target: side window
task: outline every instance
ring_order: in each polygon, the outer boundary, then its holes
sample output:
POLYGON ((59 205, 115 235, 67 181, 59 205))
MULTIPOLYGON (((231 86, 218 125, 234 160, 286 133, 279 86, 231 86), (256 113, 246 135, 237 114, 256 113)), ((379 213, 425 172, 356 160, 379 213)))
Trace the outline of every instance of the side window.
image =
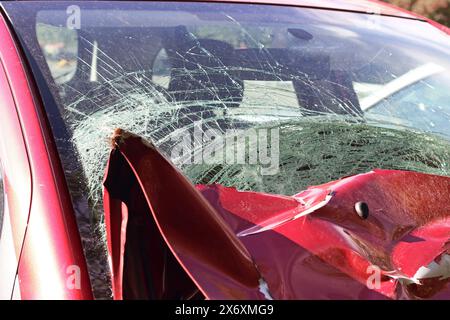
POLYGON ((75 74, 77 66, 78 43, 76 30, 75 30, 38 23, 36 26, 37 37, 39 44, 42 49, 51 73, 57 84, 61 84, 70 81, 75 74))

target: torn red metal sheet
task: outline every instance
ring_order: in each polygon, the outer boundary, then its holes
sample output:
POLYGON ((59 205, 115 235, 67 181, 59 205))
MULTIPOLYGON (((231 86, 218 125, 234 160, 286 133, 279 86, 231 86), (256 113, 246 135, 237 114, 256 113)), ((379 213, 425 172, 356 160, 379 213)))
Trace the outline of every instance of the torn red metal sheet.
MULTIPOLYGON (((170 251, 164 254, 172 254, 176 259, 171 266, 178 262, 195 284, 206 297, 225 299, 256 299, 264 297, 259 291, 260 276, 247 250, 219 215, 194 186, 159 153, 156 148, 139 137, 118 130, 114 140, 118 148, 112 151, 104 184, 105 188, 105 210, 109 249, 113 273, 113 289, 115 298, 136 297, 151 297, 156 293, 150 288, 150 295, 133 293, 134 287, 129 290, 125 289, 125 277, 132 276, 137 277, 135 284, 141 286, 147 278, 159 275, 164 278, 167 270, 164 266, 156 270, 151 261, 147 264, 135 261, 136 257, 158 261, 158 249, 163 245, 160 240, 157 248, 142 250, 142 244, 131 245, 127 253, 126 243, 124 249, 123 242, 137 242, 136 234, 130 233, 126 226, 135 215, 139 216, 139 220, 134 223, 145 228, 145 220, 155 222, 143 230, 141 240, 150 242, 152 237, 157 238, 156 231, 160 234, 170 251), (139 193, 141 187, 143 198, 139 193), (145 270, 141 266, 150 268, 145 270)), ((175 298, 163 294, 174 289, 166 287, 165 280, 152 279, 149 283, 158 284, 159 297, 175 298)), ((188 291, 179 293, 184 297, 196 293, 185 279, 172 286, 186 286, 188 291)), ((183 278, 182 269, 173 272, 178 278, 183 278)))
POLYGON ((244 299, 417 299, 425 298, 450 299, 450 263, 449 254, 450 232, 450 178, 405 171, 377 170, 310 188, 292 197, 252 192, 243 192, 217 185, 199 186, 195 187, 153 146, 138 136, 118 130, 114 138, 114 148, 111 154, 105 179, 105 213, 115 298, 175 298, 244 299))
MULTIPOLYGON (((355 299, 382 298, 378 293, 388 298, 450 298, 448 279, 450 275, 447 264, 443 264, 439 280, 424 286, 417 285, 421 280, 415 277, 419 269, 446 255, 450 238, 449 178, 404 171, 376 170, 369 173, 350 177, 320 186, 313 187, 292 197, 299 200, 304 210, 325 201, 327 203, 310 214, 281 224, 263 232, 255 232, 239 237, 251 253, 256 264, 266 280, 273 296, 282 299, 355 299), (364 201, 369 209, 368 219, 360 218, 355 209, 355 204, 364 201), (380 269, 379 286, 373 277, 376 269, 380 269), (327 195, 332 195, 329 201, 325 200, 327 195), (260 247, 266 248, 262 253, 260 247)), ((237 234, 248 234, 246 230, 267 225, 265 213, 261 208, 261 193, 242 192, 216 185, 199 187, 204 195, 224 218, 237 234)))

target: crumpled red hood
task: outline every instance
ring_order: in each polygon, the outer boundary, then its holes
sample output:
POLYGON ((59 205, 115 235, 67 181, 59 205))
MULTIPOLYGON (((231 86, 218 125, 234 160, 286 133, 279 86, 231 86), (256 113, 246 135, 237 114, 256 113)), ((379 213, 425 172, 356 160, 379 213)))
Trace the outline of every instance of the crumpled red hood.
POLYGON ((156 299, 201 298, 220 299, 450 299, 450 178, 406 171, 377 170, 312 187, 293 196, 274 195, 254 192, 244 192, 218 185, 194 185, 149 143, 135 135, 117 129, 104 181, 104 201, 108 246, 113 276, 113 290, 115 299, 151 298, 156 299))

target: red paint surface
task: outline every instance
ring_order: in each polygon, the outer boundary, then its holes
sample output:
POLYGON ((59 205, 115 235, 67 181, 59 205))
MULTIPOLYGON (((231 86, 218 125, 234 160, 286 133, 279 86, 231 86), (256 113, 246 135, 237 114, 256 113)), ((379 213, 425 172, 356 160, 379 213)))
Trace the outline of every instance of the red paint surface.
MULTIPOLYGON (((188 271, 192 280, 205 296, 226 299, 234 298, 247 299, 261 298, 257 289, 259 276, 247 250, 219 215, 192 184, 166 160, 161 155, 154 147, 144 143, 140 137, 128 136, 126 143, 121 144, 120 151, 113 151, 104 183, 105 187, 105 214, 107 223, 108 243, 112 264, 114 268, 114 297, 119 299, 125 295, 130 298, 148 298, 154 296, 166 297, 175 288, 165 287, 160 284, 166 280, 166 268, 154 270, 152 265, 142 262, 147 258, 157 260, 156 249, 150 239, 162 235, 162 244, 157 247, 167 246, 169 250, 167 254, 175 258, 168 268, 175 269, 180 265, 185 271, 181 269, 171 274, 182 279, 188 271), (123 240, 116 232, 125 225, 124 217, 128 217, 128 223, 133 219, 139 219, 142 227, 146 221, 154 221, 143 233, 142 243, 148 242, 149 247, 143 249, 139 243, 129 247, 129 252, 121 255, 118 249, 123 240), (130 291, 120 291, 127 283, 119 284, 121 275, 130 277, 134 274, 137 279, 130 291), (154 281, 149 282, 160 289, 148 292, 147 288, 142 288, 145 279, 158 276, 163 277, 156 286, 154 281), (120 199, 128 208, 127 213, 123 213, 123 205, 116 205, 120 199), (122 261, 129 267, 120 268, 122 263, 116 260, 122 261), (145 175, 145 179, 134 179, 145 175), (159 169, 153 170, 155 164, 159 169)), ((184 297, 188 296, 192 287, 186 279, 175 284, 181 287, 186 286, 186 292, 179 292, 184 297)), ((140 235, 136 232, 127 232, 126 242, 135 242, 140 235)))
MULTIPOLYGON (((262 277, 267 283, 272 297, 278 299, 385 299, 450 298, 449 279, 425 279, 422 285, 408 284, 398 278, 411 278, 419 268, 439 259, 446 252, 450 236, 450 178, 405 171, 379 170, 314 187, 290 197, 251 192, 243 192, 217 185, 195 187, 152 146, 135 135, 120 132, 116 148, 111 157, 105 183, 105 214, 119 222, 123 219, 122 206, 111 207, 111 199, 124 198, 124 193, 142 192, 148 205, 145 217, 156 224, 172 254, 207 298, 216 299, 263 298, 256 283, 262 277), (376 266, 381 270, 380 286, 369 289, 367 285, 371 274, 370 266, 376 266), (368 219, 360 219, 355 210, 355 202, 366 202, 370 210, 368 219), (293 218, 313 207, 318 208, 304 217, 293 218), (114 180, 131 182, 120 189, 114 180), (328 195, 332 197, 324 205, 328 195)), ((116 228, 109 228, 110 255, 114 265, 119 266, 116 261, 124 258, 118 250, 110 250, 121 242, 113 243, 116 228)), ((121 299, 120 286, 116 286, 115 295, 121 299)), ((124 238, 133 240, 133 234, 122 234, 124 238)), ((127 211, 128 220, 135 213, 127 211)), ((115 282, 120 282, 117 269, 115 282)), ((136 249, 133 254, 140 255, 136 249)))
MULTIPOLYGON (((446 252, 446 245, 450 240, 450 178, 403 171, 376 170, 369 173, 311 188, 291 198, 297 199, 322 201, 323 195, 333 191, 334 195, 328 204, 309 215, 281 225, 271 230, 240 238, 252 254, 257 265, 267 268, 266 278, 274 296, 281 299, 316 298, 367 298, 369 293, 364 287, 371 273, 366 272, 369 265, 376 265, 387 275, 393 273, 398 276, 411 278, 421 266, 426 266, 446 252), (365 201, 370 209, 369 219, 364 220, 355 213, 354 204, 359 201, 365 201), (360 288, 342 278, 343 274, 362 284, 360 288), (334 267, 336 276, 317 273, 325 267, 328 273, 334 267), (311 282, 306 291, 304 282, 319 277, 323 280, 311 282), (272 248, 271 255, 260 249, 265 246, 272 248), (353 286, 355 291, 351 292, 345 289, 346 285, 353 286), (340 288, 333 288, 332 282, 340 282, 340 288), (315 277, 304 277, 311 272, 315 277), (311 200, 311 192, 316 194, 311 200)), ((263 225, 270 214, 263 218, 259 217, 261 194, 238 191, 220 186, 201 186, 202 193, 231 225, 236 233, 255 225, 263 225)), ((390 298, 420 298, 415 287, 401 285, 398 281, 386 276, 379 290, 373 290, 390 298)), ((437 295, 441 298, 450 298, 447 278, 427 287, 430 297, 437 295)), ((308 208, 300 204, 300 208, 308 208)))

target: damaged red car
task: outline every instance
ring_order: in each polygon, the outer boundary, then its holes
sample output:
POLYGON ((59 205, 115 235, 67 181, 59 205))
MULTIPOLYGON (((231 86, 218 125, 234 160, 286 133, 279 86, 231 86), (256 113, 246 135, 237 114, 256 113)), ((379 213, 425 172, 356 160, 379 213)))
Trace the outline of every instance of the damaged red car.
POLYGON ((374 1, 260 1, 111 1, 1 1, 0 88, 2 112, 0 128, 0 299, 450 299, 450 29, 408 12, 374 1))

